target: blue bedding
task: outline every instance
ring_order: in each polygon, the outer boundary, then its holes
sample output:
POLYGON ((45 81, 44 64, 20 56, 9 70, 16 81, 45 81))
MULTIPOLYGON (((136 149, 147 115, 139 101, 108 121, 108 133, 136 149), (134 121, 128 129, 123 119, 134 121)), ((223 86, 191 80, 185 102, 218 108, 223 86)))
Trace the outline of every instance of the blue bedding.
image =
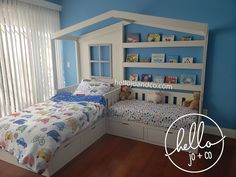
POLYGON ((71 93, 67 92, 62 92, 64 93, 59 93, 52 97, 51 100, 52 101, 57 102, 61 101, 70 102, 82 102, 84 101, 89 102, 93 102, 101 104, 105 106, 106 104, 105 98, 102 96, 75 96, 71 93))

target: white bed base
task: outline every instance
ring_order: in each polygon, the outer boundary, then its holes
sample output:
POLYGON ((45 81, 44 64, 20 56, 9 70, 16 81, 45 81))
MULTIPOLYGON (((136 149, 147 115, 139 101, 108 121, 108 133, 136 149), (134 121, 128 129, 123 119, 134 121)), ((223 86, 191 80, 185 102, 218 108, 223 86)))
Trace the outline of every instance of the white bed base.
MULTIPOLYGON (((165 142, 165 137, 167 130, 167 128, 156 127, 130 121, 120 120, 122 119, 116 119, 109 117, 106 120, 106 127, 107 133, 114 135, 120 136, 145 142, 157 145, 164 146, 165 142)), ((192 99, 193 95, 194 94, 186 93, 162 91, 163 97, 162 103, 181 105, 183 101, 188 99, 192 99)), ((152 92, 152 90, 144 89, 132 89, 132 99, 142 100, 146 100, 146 94, 150 92, 152 92)), ((175 148, 176 146, 176 142, 177 130, 170 130, 168 136, 167 147, 171 148, 175 148)), ((187 136, 186 135, 182 143, 186 143, 189 144, 188 141, 189 141, 187 136)), ((199 151, 195 150, 191 150, 190 152, 198 153, 197 152, 199 151)))
MULTIPOLYGON (((49 163, 48 169, 41 175, 45 176, 50 177, 74 158, 92 144, 98 139, 104 135, 106 131, 105 123, 105 119, 108 106, 112 105, 113 104, 118 101, 120 89, 118 88, 112 88, 111 91, 104 95, 105 98, 107 102, 107 106, 105 109, 104 116, 100 118, 99 119, 99 120, 80 132, 75 136, 72 138, 67 142, 61 145, 61 146, 56 152, 54 156, 49 163)), ((29 170, 31 170, 22 165, 18 164, 16 158, 12 155, 5 151, 0 149, 0 160, 2 160, 9 163, 20 167, 29 170)), ((57 93, 64 92, 74 92, 77 87, 77 85, 73 85, 75 86, 72 86, 57 90, 57 93)))

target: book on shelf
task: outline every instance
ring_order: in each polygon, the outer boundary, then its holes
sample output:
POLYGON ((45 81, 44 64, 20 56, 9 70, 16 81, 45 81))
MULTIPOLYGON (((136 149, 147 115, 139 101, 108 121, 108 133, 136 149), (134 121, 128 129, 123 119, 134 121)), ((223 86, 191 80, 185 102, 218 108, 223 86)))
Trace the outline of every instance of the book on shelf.
POLYGON ((129 80, 132 81, 138 81, 138 74, 134 73, 132 74, 130 74, 129 80))
POLYGON ((169 63, 178 63, 179 61, 179 56, 177 55, 167 55, 166 58, 166 62, 169 63))
POLYGON ((193 63, 193 57, 183 57, 182 59, 182 63, 193 63))
POLYGON ((164 83, 164 78, 166 77, 162 76, 154 76, 153 81, 159 83, 164 83))
POLYGON ((141 77, 141 81, 146 82, 151 82, 152 80, 152 75, 150 74, 142 74, 141 77))
POLYGON ((161 41, 161 35, 156 33, 149 33, 147 36, 147 41, 150 42, 157 42, 161 41))
POLYGON ((165 76, 165 83, 173 84, 177 84, 177 77, 175 76, 165 76))
POLYGON ((129 43, 141 42, 140 41, 140 34, 138 33, 131 33, 127 35, 127 40, 125 40, 129 43))
POLYGON ((162 37, 162 41, 165 42, 170 42, 175 40, 175 35, 163 35, 162 37))
POLYGON ((126 62, 138 62, 138 54, 136 53, 131 53, 127 54, 126 62))
POLYGON ((181 75, 180 78, 180 84, 182 84, 195 85, 196 83, 196 75, 181 75))
POLYGON ((153 53, 152 56, 152 60, 150 61, 157 63, 164 63, 165 61, 165 54, 163 53, 153 53))

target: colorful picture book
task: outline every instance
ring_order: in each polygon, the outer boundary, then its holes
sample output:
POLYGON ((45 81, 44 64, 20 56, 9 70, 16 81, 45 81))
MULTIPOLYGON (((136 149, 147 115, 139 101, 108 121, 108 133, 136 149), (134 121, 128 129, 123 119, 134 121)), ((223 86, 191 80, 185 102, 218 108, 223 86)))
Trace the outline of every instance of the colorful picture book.
POLYGON ((127 54, 126 62, 138 62, 138 54, 134 53, 129 53, 131 54, 127 54))
POLYGON ((183 57, 182 59, 182 63, 193 63, 193 57, 183 57))
POLYGON ((152 75, 150 74, 142 74, 141 79, 141 81, 146 82, 151 82, 152 80, 152 75))
POLYGON ((162 39, 161 38, 160 34, 155 33, 151 33, 147 35, 147 41, 150 42, 158 42, 162 39))
POLYGON ((154 82, 160 83, 164 83, 164 78, 166 77, 162 76, 155 76, 153 79, 154 82))
POLYGON ((165 83, 173 84, 177 84, 177 77, 175 76, 165 76, 165 83))
POLYGON ((186 84, 195 85, 196 83, 196 75, 181 75, 180 78, 180 84, 186 84))
POLYGON ((165 61, 165 54, 163 53, 153 53, 152 56, 152 60, 150 61, 154 62, 159 63, 164 63, 165 61))
POLYGON ((163 43, 164 42, 168 42, 176 40, 175 39, 175 35, 163 35, 162 38, 163 43))
POLYGON ((138 33, 130 33, 132 34, 128 34, 127 37, 127 42, 131 43, 140 42, 140 34, 138 33))
POLYGON ((132 81, 138 81, 138 74, 130 74, 129 80, 132 81))
POLYGON ((178 55, 167 55, 166 58, 166 62, 169 63, 178 63, 179 57, 178 55))

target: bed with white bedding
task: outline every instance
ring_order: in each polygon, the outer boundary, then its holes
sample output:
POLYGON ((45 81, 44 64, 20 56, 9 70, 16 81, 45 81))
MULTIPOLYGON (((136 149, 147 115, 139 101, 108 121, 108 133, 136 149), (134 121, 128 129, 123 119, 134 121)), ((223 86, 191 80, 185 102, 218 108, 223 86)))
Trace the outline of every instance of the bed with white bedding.
POLYGON ((78 86, 73 86, 58 90, 57 94, 49 100, 36 104, 18 112, 15 112, 8 116, 0 118, 0 159, 21 167, 46 176, 50 176, 52 175, 99 138, 105 133, 105 125, 104 114, 108 105, 116 101, 119 88, 110 87, 110 83, 101 82, 92 80, 84 80, 78 86))
POLYGON ((10 115, 0 119, 0 147, 15 156, 19 164, 25 165, 25 166, 33 171, 42 174, 47 167, 48 163, 60 146, 62 144, 87 127, 91 124, 97 121, 98 117, 101 116, 106 102, 102 96, 92 96, 76 97, 68 93, 63 93, 57 95, 50 100, 32 106, 19 112, 16 112, 10 115))
MULTIPOLYGON (((188 143, 189 139, 188 136, 192 123, 198 125, 199 121, 200 120, 198 116, 188 115, 185 114, 193 113, 197 113, 197 110, 195 110, 182 106, 182 102, 185 100, 192 100, 193 94, 189 93, 185 93, 162 91, 162 103, 157 104, 155 103, 148 102, 147 97, 151 93, 149 89, 144 89, 132 88, 132 100, 119 101, 110 107, 108 116, 106 120, 107 122, 107 132, 110 134, 120 136, 137 140, 145 142, 162 146, 166 146, 170 148, 175 148, 176 146, 177 137, 179 130, 183 128, 185 131, 185 135, 181 144, 188 143), (168 130, 168 137, 165 144, 165 138, 167 134, 168 130), (185 117, 181 119, 177 119, 182 116, 185 115, 185 117), (171 127, 172 122, 173 124, 171 127)), ((191 149, 190 152, 197 153, 197 149, 191 149)), ((196 137, 194 140, 194 145, 196 142, 196 137)))
MULTIPOLYGON (((113 119, 122 120, 140 123, 151 126, 165 128, 169 128, 172 122, 181 116, 191 113, 196 112, 196 110, 193 110, 189 108, 177 105, 171 104, 157 104, 145 101, 139 100, 126 100, 124 101, 120 101, 111 106, 109 110, 109 117, 113 119)), ((197 118, 193 116, 189 116, 186 118, 182 119, 174 124, 173 128, 178 129, 181 127, 185 129, 189 129, 192 123, 197 121, 197 118)))

